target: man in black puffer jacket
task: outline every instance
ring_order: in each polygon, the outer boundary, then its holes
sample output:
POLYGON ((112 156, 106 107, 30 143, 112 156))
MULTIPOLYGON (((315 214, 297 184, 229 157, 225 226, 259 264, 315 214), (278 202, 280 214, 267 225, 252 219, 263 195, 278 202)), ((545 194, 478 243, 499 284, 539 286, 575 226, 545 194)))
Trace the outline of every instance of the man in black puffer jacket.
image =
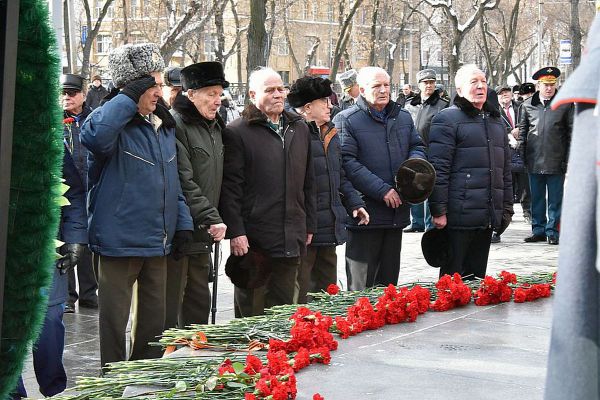
POLYGON ((287 97, 290 104, 307 122, 311 132, 311 148, 317 193, 317 230, 310 245, 307 249, 307 255, 302 258, 297 279, 297 285, 299 289, 298 303, 305 303, 307 299, 307 292, 317 292, 327 289, 328 285, 337 283, 337 265, 336 246, 346 242, 345 222, 347 214, 357 219, 359 225, 366 225, 369 221, 364 202, 348 180, 342 167, 341 146, 335 127, 330 122, 331 104, 329 97, 332 93, 330 80, 317 77, 302 77, 293 84, 287 97))
POLYGON ((512 200, 511 159, 505 127, 501 121, 498 108, 487 104, 487 87, 485 74, 473 64, 458 69, 455 80, 457 91, 453 106, 442 111, 433 118, 429 140, 429 160, 435 168, 437 176, 435 187, 429 201, 434 224, 439 230, 447 227, 450 245, 450 257, 447 264, 440 269, 440 276, 457 272, 464 276, 485 277, 492 232, 492 228, 505 229, 513 215, 512 200))

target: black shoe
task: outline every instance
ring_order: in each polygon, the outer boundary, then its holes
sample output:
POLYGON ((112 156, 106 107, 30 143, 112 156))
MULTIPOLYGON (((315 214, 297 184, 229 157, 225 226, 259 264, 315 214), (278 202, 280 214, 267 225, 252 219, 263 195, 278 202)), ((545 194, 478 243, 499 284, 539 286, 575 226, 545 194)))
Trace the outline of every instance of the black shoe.
POLYGON ((491 243, 500 243, 501 241, 501 236, 496 234, 493 234, 491 238, 491 243))
POLYGON ((98 309, 98 304, 97 300, 79 300, 79 306, 84 308, 97 309, 98 309))
POLYGON ((524 215, 524 221, 529 224, 531 223, 531 216, 529 215, 524 215))
POLYGON ((547 238, 545 235, 536 235, 534 234, 530 236, 525 238, 524 241, 524 242, 528 243, 539 242, 546 242, 547 238))
POLYGON ((558 245, 559 243, 559 238, 554 236, 550 236, 549 238, 548 236, 548 243, 551 245, 558 245))
POLYGON ((65 306, 63 313, 75 313, 75 308, 74 304, 68 303, 65 306))
POLYGON ((411 226, 404 229, 403 232, 410 233, 424 232, 424 228, 415 228, 411 226))

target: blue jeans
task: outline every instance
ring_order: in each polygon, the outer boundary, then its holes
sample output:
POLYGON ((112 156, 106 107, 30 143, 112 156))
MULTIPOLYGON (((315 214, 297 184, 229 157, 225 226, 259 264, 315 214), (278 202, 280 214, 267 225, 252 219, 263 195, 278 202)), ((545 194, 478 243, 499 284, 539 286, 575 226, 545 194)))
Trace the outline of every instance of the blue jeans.
MULTIPOLYGON (((39 388, 40 393, 46 397, 55 395, 64 391, 67 385, 67 377, 62 361, 64 346, 65 328, 62 320, 64 309, 64 304, 58 304, 47 308, 43 327, 39 337, 33 348, 33 361, 34 369, 39 388)), ((22 379, 23 378, 19 378, 16 390, 11 399, 19 399, 27 395, 22 379)))
POLYGON ((532 231, 533 235, 545 235, 549 237, 559 237, 558 226, 560 220, 563 194, 564 178, 564 174, 529 174, 531 197, 532 231), (547 195, 547 203, 546 200, 546 193, 547 195))
POLYGON ((428 201, 426 200, 425 202, 411 206, 411 227, 415 229, 430 230, 434 228, 432 221, 432 217, 430 213, 428 201))

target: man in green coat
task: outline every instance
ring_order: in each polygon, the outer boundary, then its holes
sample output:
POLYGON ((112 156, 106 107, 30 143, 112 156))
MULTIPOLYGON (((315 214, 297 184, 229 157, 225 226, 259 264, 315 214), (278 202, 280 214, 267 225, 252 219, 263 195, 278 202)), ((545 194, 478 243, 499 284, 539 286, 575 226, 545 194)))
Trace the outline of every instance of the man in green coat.
POLYGON ((176 122, 177 153, 180 182, 194 222, 193 243, 182 253, 173 255, 169 261, 167 280, 167 311, 166 328, 177 325, 181 327, 194 323, 207 324, 210 309, 209 272, 210 272, 212 244, 223 239, 227 229, 216 208, 219 203, 223 171, 223 147, 221 131, 225 126, 218 113, 222 91, 230 85, 225 79, 222 65, 217 62, 203 62, 188 66, 181 71, 181 80, 184 96, 178 96, 173 103, 171 112, 176 122))

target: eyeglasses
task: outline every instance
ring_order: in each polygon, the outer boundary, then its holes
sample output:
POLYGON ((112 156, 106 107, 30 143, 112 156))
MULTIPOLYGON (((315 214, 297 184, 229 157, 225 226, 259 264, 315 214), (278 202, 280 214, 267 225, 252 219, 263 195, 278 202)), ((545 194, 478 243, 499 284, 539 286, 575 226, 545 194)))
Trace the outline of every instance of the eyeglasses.
POLYGON ((63 90, 62 94, 65 96, 71 97, 75 97, 81 91, 73 90, 63 90))
POLYGON ((326 103, 327 106, 331 106, 334 104, 330 101, 332 100, 328 97, 326 97, 318 99, 326 103))

